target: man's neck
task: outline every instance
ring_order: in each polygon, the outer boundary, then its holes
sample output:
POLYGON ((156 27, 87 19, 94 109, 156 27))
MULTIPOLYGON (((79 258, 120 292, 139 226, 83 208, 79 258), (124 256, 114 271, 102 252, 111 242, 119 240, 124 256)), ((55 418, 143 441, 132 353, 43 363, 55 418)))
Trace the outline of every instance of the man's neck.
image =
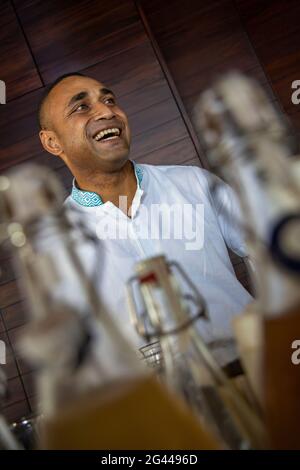
POLYGON ((126 203, 124 206, 124 198, 120 205, 120 197, 126 197, 127 207, 127 211, 126 215, 131 215, 128 212, 131 207, 132 201, 137 188, 137 183, 132 162, 128 160, 122 168, 116 171, 106 173, 99 171, 88 172, 84 175, 82 171, 78 176, 74 175, 78 186, 82 190, 94 192, 100 196, 103 202, 110 201, 126 213, 126 203))

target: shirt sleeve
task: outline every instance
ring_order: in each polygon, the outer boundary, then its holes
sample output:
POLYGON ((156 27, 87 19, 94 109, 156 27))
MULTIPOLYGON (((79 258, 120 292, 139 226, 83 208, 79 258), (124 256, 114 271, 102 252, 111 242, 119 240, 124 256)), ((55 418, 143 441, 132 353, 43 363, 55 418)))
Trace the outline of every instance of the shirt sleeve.
POLYGON ((215 210, 219 226, 226 245, 240 257, 247 257, 248 253, 245 241, 245 235, 242 226, 242 222, 243 218, 240 204, 237 196, 234 190, 230 186, 217 176, 204 170, 206 178, 208 182, 209 193, 212 204, 215 210))

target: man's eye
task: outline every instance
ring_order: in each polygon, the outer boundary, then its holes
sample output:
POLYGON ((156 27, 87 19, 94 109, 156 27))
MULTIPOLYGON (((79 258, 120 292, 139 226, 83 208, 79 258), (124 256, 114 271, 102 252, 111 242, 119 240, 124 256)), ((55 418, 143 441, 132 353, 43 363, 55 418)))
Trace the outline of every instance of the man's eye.
POLYGON ((115 99, 111 97, 112 98, 106 98, 104 102, 110 104, 115 104, 115 99))
POLYGON ((75 111, 81 111, 85 109, 88 109, 88 106, 86 104, 83 104, 79 105, 76 109, 75 107, 75 111))

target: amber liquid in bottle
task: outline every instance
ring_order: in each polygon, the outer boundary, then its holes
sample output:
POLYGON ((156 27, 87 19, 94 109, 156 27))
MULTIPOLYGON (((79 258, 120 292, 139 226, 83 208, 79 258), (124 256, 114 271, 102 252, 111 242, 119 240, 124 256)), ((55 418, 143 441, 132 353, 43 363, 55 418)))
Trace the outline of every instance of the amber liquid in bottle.
POLYGON ((186 406, 176 397, 172 395, 152 376, 146 376, 131 381, 121 382, 103 386, 99 390, 82 397, 77 401, 67 406, 53 419, 46 419, 42 447, 49 449, 134 449, 218 449, 218 444, 206 431, 186 406))

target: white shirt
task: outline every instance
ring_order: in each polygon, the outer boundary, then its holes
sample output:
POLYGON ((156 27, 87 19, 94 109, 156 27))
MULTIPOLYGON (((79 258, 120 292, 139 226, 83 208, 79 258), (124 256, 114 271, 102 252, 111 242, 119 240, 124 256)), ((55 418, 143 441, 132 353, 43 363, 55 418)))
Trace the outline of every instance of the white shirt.
MULTIPOLYGON (((198 328, 207 342, 232 339, 231 318, 241 312, 252 298, 236 278, 228 253, 226 245, 242 257, 247 255, 242 234, 238 226, 239 208, 235 195, 230 187, 204 169, 190 166, 157 166, 145 164, 137 164, 133 162, 137 181, 137 189, 132 203, 131 218, 127 217, 124 212, 109 201, 104 203, 97 194, 79 190, 73 182, 73 192, 64 203, 70 217, 84 225, 89 231, 99 239, 96 250, 90 243, 80 245, 79 252, 87 273, 96 286, 102 300, 123 332, 137 348, 145 343, 137 334, 130 323, 125 296, 125 284, 134 273, 134 266, 139 260, 163 253, 169 261, 177 261, 186 272, 206 300, 211 321, 209 325, 203 320, 198 320, 198 328), (211 192, 210 185, 213 178, 219 183, 217 192, 211 192)), ((235 347, 229 346, 216 348, 217 359, 223 364, 236 358, 235 347)))

